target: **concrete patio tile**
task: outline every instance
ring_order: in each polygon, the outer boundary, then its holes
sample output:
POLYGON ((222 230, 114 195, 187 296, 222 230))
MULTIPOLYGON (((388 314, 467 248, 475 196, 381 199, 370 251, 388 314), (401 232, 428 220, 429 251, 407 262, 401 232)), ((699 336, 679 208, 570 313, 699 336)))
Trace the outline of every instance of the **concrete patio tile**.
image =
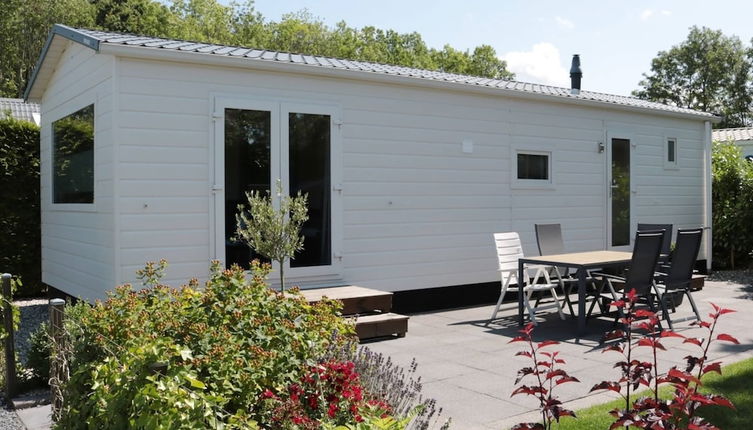
POLYGON ((526 411, 524 407, 456 386, 445 381, 424 384, 424 390, 440 393, 436 396, 437 404, 443 408, 442 417, 452 417, 451 429, 476 430, 487 430, 489 424, 502 419, 507 416, 520 414, 526 411))
MULTIPOLYGON (((535 400, 521 396, 510 397, 518 369, 529 365, 528 358, 514 356, 515 352, 526 348, 524 343, 508 343, 518 332, 514 305, 508 304, 499 319, 487 325, 487 319, 493 309, 492 305, 413 315, 410 321, 408 334, 405 338, 367 344, 373 350, 390 355, 395 362, 407 366, 414 357, 418 362, 417 375, 421 376, 424 383, 423 395, 437 399, 438 406, 445 408, 445 414, 453 417, 453 429, 502 429, 522 420, 526 413, 535 413, 535 400)), ((555 340, 561 343, 545 349, 558 352, 568 363, 563 367, 582 382, 559 385, 555 393, 574 410, 613 398, 606 392, 588 393, 593 385, 604 380, 613 380, 619 378, 619 370, 612 366, 623 357, 618 352, 602 352, 601 334, 613 328, 610 318, 589 318, 586 337, 575 339, 576 320, 571 318, 561 321, 554 313, 544 317, 534 331, 534 341, 555 340)), ((728 364, 753 355, 753 287, 749 293, 737 285, 708 282, 704 290, 693 294, 704 319, 711 310, 710 302, 738 310, 736 314, 726 315, 720 321, 717 333, 729 333, 741 341, 741 346, 717 342, 709 352, 710 359, 728 364)), ((668 351, 660 351, 660 370, 667 370, 671 365, 684 366, 686 355, 700 353, 696 347, 676 337, 662 340, 668 351)), ((685 336, 706 337, 706 331, 685 321, 676 324, 675 330, 685 336)), ((653 359, 650 348, 636 348, 634 357, 647 361, 653 359)), ((676 319, 692 314, 688 303, 683 304, 672 317, 676 319)))
POLYGON ((478 372, 478 369, 466 366, 462 364, 443 361, 438 362, 419 363, 417 371, 421 376, 423 382, 427 383, 429 382, 444 381, 451 378, 458 377, 478 372))

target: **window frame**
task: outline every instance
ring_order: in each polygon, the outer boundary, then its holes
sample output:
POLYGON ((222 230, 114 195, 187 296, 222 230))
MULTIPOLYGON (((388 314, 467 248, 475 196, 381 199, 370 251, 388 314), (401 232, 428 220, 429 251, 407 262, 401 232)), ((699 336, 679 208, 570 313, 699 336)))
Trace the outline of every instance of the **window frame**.
POLYGON ((47 159, 49 162, 49 166, 46 170, 49 176, 45 182, 49 190, 45 194, 49 199, 45 209, 52 211, 79 212, 97 212, 97 194, 98 171, 97 167, 98 159, 98 134, 97 129, 98 103, 96 95, 91 95, 85 97, 77 98, 53 110, 48 116, 52 118, 49 122, 43 121, 47 129, 48 134, 46 138, 49 155, 47 159), (89 106, 92 106, 93 112, 93 171, 92 175, 93 185, 92 203, 56 203, 54 194, 55 170, 55 144, 53 124, 56 122, 81 110, 89 106))
POLYGON ((663 166, 665 170, 679 170, 679 140, 675 137, 668 136, 664 136, 662 156, 663 162, 663 166), (673 142, 674 150, 674 161, 669 161, 669 152, 670 142, 673 142))
POLYGON ((513 147, 511 153, 511 188, 528 189, 552 189, 555 187, 554 171, 554 165, 555 151, 551 150, 531 149, 523 147, 513 147), (520 179, 518 176, 518 155, 532 155, 547 156, 548 166, 547 164, 548 174, 548 179, 520 179))

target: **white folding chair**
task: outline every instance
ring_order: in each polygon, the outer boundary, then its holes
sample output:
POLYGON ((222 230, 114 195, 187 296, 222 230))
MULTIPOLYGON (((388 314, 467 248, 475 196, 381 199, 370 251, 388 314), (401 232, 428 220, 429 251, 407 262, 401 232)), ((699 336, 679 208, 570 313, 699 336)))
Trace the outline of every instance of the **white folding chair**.
POLYGON ((547 309, 556 308, 561 319, 565 319, 559 297, 557 296, 556 289, 559 284, 551 282, 547 266, 527 266, 524 270, 525 278, 521 283, 518 279, 518 260, 524 257, 520 240, 518 233, 510 232, 506 233, 497 233, 493 235, 497 254, 501 281, 501 292, 489 322, 495 319, 500 309, 503 300, 508 290, 516 291, 523 294, 524 305, 528 312, 531 322, 537 323, 535 315, 537 311, 547 309), (537 292, 550 292, 555 302, 532 306, 530 300, 532 295, 537 292), (531 279, 528 270, 535 270, 535 274, 531 279), (538 283, 543 276, 544 283, 538 283))

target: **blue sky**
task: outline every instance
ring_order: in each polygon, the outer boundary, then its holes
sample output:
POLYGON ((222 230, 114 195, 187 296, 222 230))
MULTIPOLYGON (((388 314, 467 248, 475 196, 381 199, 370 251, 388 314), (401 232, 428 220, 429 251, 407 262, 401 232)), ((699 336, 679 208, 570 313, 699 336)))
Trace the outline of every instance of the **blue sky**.
POLYGON ((721 29, 726 35, 736 35, 747 45, 753 36, 753 1, 731 1, 703 2, 694 0, 638 1, 578 1, 468 0, 464 1, 422 0, 256 0, 254 7, 268 19, 279 20, 282 14, 306 9, 330 25, 342 20, 355 27, 370 25, 405 32, 419 32, 429 46, 440 48, 446 43, 460 49, 469 49, 484 43, 493 46, 500 58, 507 60, 510 69, 516 73, 518 80, 563 86, 569 86, 569 67, 572 54, 580 54, 584 74, 583 89, 625 95, 636 89, 643 73, 650 71, 650 63, 657 53, 683 41, 692 25, 721 29))

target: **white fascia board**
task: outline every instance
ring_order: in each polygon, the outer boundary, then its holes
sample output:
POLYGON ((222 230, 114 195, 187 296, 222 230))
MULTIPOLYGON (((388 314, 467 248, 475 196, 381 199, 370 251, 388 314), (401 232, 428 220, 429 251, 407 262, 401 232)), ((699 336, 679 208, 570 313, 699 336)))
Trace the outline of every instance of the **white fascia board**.
POLYGON ((462 83, 427 79, 348 69, 329 68, 315 65, 299 64, 249 59, 241 56, 236 57, 135 46, 101 43, 99 52, 123 57, 188 63, 217 66, 226 66, 282 73, 304 74, 343 79, 375 82, 383 84, 402 85, 425 88, 431 88, 458 92, 515 98, 616 110, 701 121, 721 122, 721 118, 714 116, 676 112, 576 98, 554 96, 509 89, 478 86, 462 83))

